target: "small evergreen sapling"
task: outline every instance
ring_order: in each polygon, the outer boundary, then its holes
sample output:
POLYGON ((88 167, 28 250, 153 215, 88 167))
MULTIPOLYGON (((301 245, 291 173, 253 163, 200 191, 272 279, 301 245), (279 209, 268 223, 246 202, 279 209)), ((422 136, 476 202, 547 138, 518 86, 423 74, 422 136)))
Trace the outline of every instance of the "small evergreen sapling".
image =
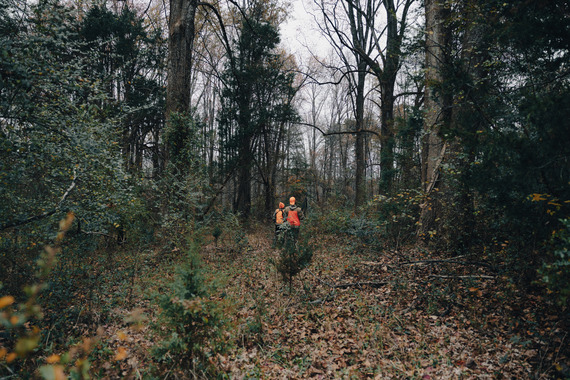
MULTIPOLYGON (((280 254, 275 264, 277 270, 281 275, 284 282, 288 284, 290 294, 292 291, 292 286, 293 278, 304 269, 310 265, 313 255, 313 247, 308 244, 306 240, 297 241, 290 236, 288 236, 284 239, 284 243, 280 251, 280 254)), ((291 231, 286 231, 287 235, 291 233, 291 231)))
POLYGON ((168 335, 165 340, 155 348, 154 353, 161 361, 179 365, 181 369, 193 370, 200 366, 203 371, 208 371, 207 356, 213 351, 217 350, 216 345, 221 336, 221 328, 223 324, 223 314, 219 303, 209 298, 211 291, 204 276, 202 266, 198 257, 199 243, 193 242, 189 249, 187 262, 179 271, 177 276, 172 285, 171 294, 160 296, 159 301, 161 308, 161 324, 167 327, 168 335))
POLYGON ((219 238, 222 234, 222 230, 220 226, 218 225, 216 225, 213 230, 212 233, 213 238, 214 236, 215 247, 218 247, 218 240, 219 238))

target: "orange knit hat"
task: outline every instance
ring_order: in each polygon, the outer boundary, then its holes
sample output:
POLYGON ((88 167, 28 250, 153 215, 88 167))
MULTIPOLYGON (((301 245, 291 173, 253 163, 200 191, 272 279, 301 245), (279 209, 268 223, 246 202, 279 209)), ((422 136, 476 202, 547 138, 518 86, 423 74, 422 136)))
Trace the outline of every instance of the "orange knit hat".
POLYGON ((279 204, 279 208, 284 208, 285 207, 284 203, 280 202, 279 204))
POLYGON ((289 201, 291 205, 294 205, 296 200, 295 197, 291 197, 289 201))

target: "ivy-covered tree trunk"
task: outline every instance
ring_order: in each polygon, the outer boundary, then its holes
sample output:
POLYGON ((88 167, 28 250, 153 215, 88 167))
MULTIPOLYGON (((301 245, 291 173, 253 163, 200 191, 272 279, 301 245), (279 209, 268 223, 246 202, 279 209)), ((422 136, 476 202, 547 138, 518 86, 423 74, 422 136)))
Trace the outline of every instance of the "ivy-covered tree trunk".
POLYGON ((408 0, 403 3, 404 7, 401 16, 402 23, 400 31, 398 28, 399 22, 395 4, 393 0, 384 0, 383 3, 386 10, 387 19, 386 22, 386 53, 382 69, 378 64, 372 66, 373 70, 379 81, 381 92, 381 105, 380 107, 382 144, 381 149, 381 173, 380 190, 383 192, 389 192, 393 189, 394 169, 394 156, 395 142, 394 119, 395 87, 396 77, 400 68, 401 54, 401 46, 403 37, 405 22, 409 8, 413 0, 408 0))
POLYGON ((481 131, 485 130, 487 123, 480 111, 488 97, 488 75, 486 62, 490 59, 485 36, 490 33, 488 25, 477 21, 478 16, 475 12, 478 8, 476 2, 464 2, 456 12, 462 16, 453 18, 464 22, 462 35, 458 40, 461 50, 460 61, 453 64, 454 78, 461 78, 453 84, 454 106, 450 114, 450 129, 447 134, 454 137, 448 144, 447 154, 445 160, 454 173, 446 173, 446 179, 441 190, 446 200, 446 206, 444 212, 444 219, 446 223, 444 237, 449 241, 451 250, 458 251, 468 248, 472 241, 475 227, 473 191, 471 187, 471 173, 475 160, 475 153, 481 131))
MULTIPOLYGON (((185 116, 190 108, 190 93, 192 62, 192 54, 195 31, 195 16, 198 3, 197 0, 170 0, 170 15, 168 23, 169 31, 169 42, 168 77, 166 103, 166 115, 167 125, 171 122, 171 115, 175 112, 185 116)), ((168 150, 165 153, 165 164, 168 162, 169 156, 168 150)))

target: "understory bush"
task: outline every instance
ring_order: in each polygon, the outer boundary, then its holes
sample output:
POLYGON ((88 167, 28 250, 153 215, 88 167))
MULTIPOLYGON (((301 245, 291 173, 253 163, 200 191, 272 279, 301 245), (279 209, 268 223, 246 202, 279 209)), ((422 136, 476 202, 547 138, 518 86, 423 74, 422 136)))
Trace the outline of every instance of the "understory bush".
POLYGON ((410 241, 415 238, 418 217, 420 212, 421 191, 413 189, 402 191, 389 197, 380 195, 375 197, 363 208, 361 213, 357 215, 349 209, 344 208, 321 210, 317 209, 311 217, 311 222, 319 232, 353 237, 363 244, 375 246, 389 245, 398 246, 410 241))
POLYGON ((38 378, 51 379, 76 378, 88 378, 89 362, 87 358, 90 348, 88 343, 83 351, 73 348, 61 355, 52 354, 45 358, 51 351, 46 347, 51 329, 46 328, 44 320, 49 311, 44 308, 41 299, 42 295, 51 291, 47 281, 57 263, 63 238, 71 226, 75 217, 73 213, 69 213, 60 223, 58 233, 52 245, 46 246, 36 263, 34 281, 24 286, 23 295, 15 297, 2 291, 3 295, 0 299, 0 323, 2 334, 0 340, 0 378, 38 378))
POLYGON ((207 281, 199 257, 200 245, 199 241, 192 241, 189 245, 186 262, 179 270, 170 290, 170 294, 161 295, 158 300, 161 310, 157 327, 161 333, 165 335, 163 340, 153 350, 155 358, 161 363, 169 367, 175 365, 186 373, 212 374, 215 370, 207 360, 211 356, 223 350, 222 335, 225 320, 220 302, 209 298, 213 290, 207 281))
POLYGON ((287 223, 283 223, 284 227, 281 233, 283 239, 279 245, 281 249, 278 257, 274 264, 277 270, 286 284, 288 284, 290 294, 293 287, 293 278, 304 269, 309 266, 312 260, 314 248, 309 244, 307 238, 295 236, 298 231, 293 231, 291 227, 287 223))
POLYGON ((561 306, 567 306, 570 298, 570 219, 561 220, 564 227, 556 231, 554 231, 550 242, 551 249, 548 260, 539 270, 543 282, 554 295, 561 306))
MULTIPOLYGON (((314 208, 312 213, 308 217, 311 222, 305 221, 304 224, 310 225, 317 229, 323 233, 336 234, 342 231, 346 231, 349 227, 351 218, 351 212, 345 208, 339 207, 341 208, 322 208, 324 209, 314 208)), ((304 230, 305 226, 303 226, 304 230)))

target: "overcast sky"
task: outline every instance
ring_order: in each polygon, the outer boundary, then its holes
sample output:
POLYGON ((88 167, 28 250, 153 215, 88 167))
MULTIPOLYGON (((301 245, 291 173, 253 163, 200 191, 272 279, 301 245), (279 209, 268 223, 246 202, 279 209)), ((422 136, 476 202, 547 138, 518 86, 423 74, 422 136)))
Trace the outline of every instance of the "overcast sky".
POLYGON ((292 7, 288 21, 281 26, 281 37, 282 43, 287 49, 287 50, 298 58, 310 56, 307 47, 309 46, 313 52, 323 55, 328 48, 326 40, 322 37, 312 13, 312 0, 293 0, 292 7))

